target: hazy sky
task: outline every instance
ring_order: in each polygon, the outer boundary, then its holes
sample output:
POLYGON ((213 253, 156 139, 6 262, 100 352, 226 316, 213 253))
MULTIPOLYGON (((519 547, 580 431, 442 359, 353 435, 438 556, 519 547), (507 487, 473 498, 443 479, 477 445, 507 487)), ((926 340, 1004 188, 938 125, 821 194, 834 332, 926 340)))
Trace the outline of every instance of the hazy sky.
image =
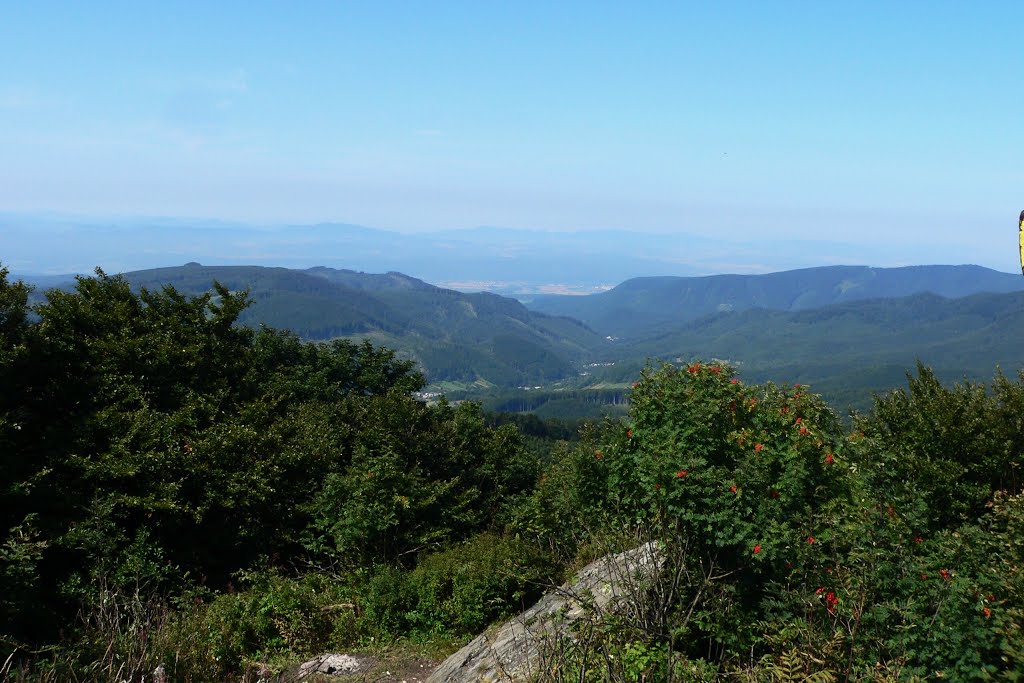
POLYGON ((557 230, 608 228, 786 238, 834 238, 879 244, 929 239, 955 246, 980 241, 1006 271, 1012 266, 1015 218, 1024 204, 1024 2, 1002 2, 534 2, 224 2, 114 3, 0 2, 0 211, 57 211, 96 214, 188 216, 279 222, 340 221, 407 231, 492 225, 557 230))

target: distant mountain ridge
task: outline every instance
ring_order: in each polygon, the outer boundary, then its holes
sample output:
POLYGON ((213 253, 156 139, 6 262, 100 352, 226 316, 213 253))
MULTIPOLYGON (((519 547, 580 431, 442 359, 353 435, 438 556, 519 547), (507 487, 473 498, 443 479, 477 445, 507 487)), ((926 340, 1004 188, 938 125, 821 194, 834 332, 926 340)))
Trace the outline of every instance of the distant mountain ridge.
POLYGON ((487 227, 398 231, 341 223, 263 225, 235 221, 156 217, 108 217, 0 212, 0 258, 16 277, 32 274, 89 273, 97 265, 109 272, 127 272, 196 260, 209 265, 254 265, 303 269, 318 265, 377 273, 400 271, 426 281, 466 291, 482 290, 514 295, 542 292, 593 292, 645 274, 695 276, 726 272, 760 273, 831 264, 864 263, 885 266, 920 263, 976 262, 1008 271, 1016 269, 1016 252, 966 239, 955 247, 938 243, 902 240, 896 235, 881 249, 877 245, 843 241, 850 231, 823 230, 812 239, 795 239, 768 233, 755 240, 728 231, 703 235, 697 219, 683 216, 673 232, 646 232, 622 226, 601 226, 573 231, 487 227))
POLYGON ((384 274, 373 274, 344 269, 335 269, 322 266, 305 269, 305 272, 326 279, 331 282, 358 289, 373 291, 396 290, 410 290, 435 291, 441 288, 396 271, 390 271, 384 274))
POLYGON ((466 294, 435 286, 397 272, 371 274, 320 267, 302 270, 256 266, 204 266, 193 262, 184 266, 130 272, 123 275, 132 285, 155 289, 168 284, 189 295, 210 291, 214 279, 231 290, 249 290, 253 304, 241 315, 242 324, 262 324, 291 330, 307 340, 324 340, 340 336, 368 338, 408 354, 422 365, 431 381, 447 380, 505 385, 545 382, 575 374, 580 359, 605 342, 594 332, 575 320, 533 312, 515 300, 488 293, 466 294))
POLYGON ((1024 367, 1024 290, 1024 278, 973 266, 926 266, 903 268, 827 267, 753 276, 730 275, 699 278, 646 277, 628 281, 608 293, 579 297, 548 297, 550 313, 533 311, 516 300, 489 293, 464 294, 397 272, 374 274, 322 267, 300 270, 255 266, 208 266, 192 263, 183 266, 125 273, 126 279, 136 287, 158 288, 169 284, 186 294, 209 292, 215 279, 232 290, 249 289, 253 302, 240 322, 286 328, 314 342, 339 337, 366 339, 400 351, 421 364, 431 382, 447 391, 546 385, 554 397, 580 398, 588 390, 624 393, 646 361, 723 358, 737 364, 744 379, 807 382, 839 407, 866 407, 871 393, 903 384, 904 373, 920 358, 946 380, 989 378, 997 364, 1013 375, 1024 367), (589 324, 554 313, 589 315, 589 324), (985 294, 981 289, 1012 290, 985 294))
POLYGON ((740 311, 755 308, 777 311, 797 311, 854 301, 879 298, 891 299, 929 292, 948 298, 958 298, 983 292, 1004 293, 1024 290, 1024 277, 973 265, 931 265, 893 268, 876 268, 865 266, 825 266, 758 275, 717 275, 698 277, 645 277, 628 280, 608 291, 584 296, 547 295, 535 297, 526 304, 534 311, 576 318, 602 334, 626 338, 645 336, 663 329, 717 312, 740 311))

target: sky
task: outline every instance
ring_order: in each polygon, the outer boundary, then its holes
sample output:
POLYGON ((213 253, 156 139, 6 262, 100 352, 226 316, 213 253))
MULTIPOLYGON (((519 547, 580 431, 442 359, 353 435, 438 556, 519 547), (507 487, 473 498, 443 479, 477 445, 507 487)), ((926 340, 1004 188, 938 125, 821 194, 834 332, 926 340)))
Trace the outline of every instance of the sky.
POLYGON ((492 226, 558 231, 608 229, 781 240, 833 239, 877 247, 922 242, 945 245, 951 258, 969 246, 985 266, 1015 270, 1016 216, 1024 205, 1024 3, 1016 2, 594 2, 317 2, 29 3, 0 0, 0 212, 60 212, 91 216, 184 216, 273 224, 336 221, 407 232, 492 226))

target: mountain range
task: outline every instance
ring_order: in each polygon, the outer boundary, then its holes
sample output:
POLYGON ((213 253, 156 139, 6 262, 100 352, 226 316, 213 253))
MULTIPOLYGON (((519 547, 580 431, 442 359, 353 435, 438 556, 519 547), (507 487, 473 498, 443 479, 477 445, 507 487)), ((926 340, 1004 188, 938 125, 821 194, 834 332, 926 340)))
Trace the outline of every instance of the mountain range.
POLYGON ((124 275, 132 285, 151 288, 169 285, 192 295, 208 291, 214 279, 232 290, 248 290, 253 304, 242 314, 242 324, 263 324, 292 330, 305 339, 318 341, 338 337, 368 338, 379 344, 400 350, 425 368, 432 382, 456 382, 486 386, 546 383, 575 374, 579 360, 607 342, 576 320, 531 311, 517 300, 490 293, 464 293, 438 287, 400 273, 370 274, 320 267, 303 270, 249 266, 204 266, 194 263, 185 266, 131 272, 124 275))
POLYGON ((742 311, 755 308, 793 312, 872 298, 896 298, 927 292, 948 298, 958 298, 981 292, 1003 293, 1024 290, 1024 277, 971 265, 954 266, 934 265, 893 268, 876 268, 864 266, 830 266, 793 270, 760 275, 717 275, 702 277, 644 277, 631 279, 608 291, 587 296, 540 295, 531 298, 527 305, 533 310, 576 318, 604 334, 627 338, 641 337, 677 323, 694 320, 714 313, 742 311))
POLYGON ((49 214, 0 213, 0 257, 16 276, 89 272, 98 265, 108 272, 126 272, 194 261, 210 265, 258 265, 301 269, 324 266, 370 272, 398 271, 441 286, 462 291, 486 291, 517 296, 533 293, 589 293, 609 288, 629 279, 648 275, 695 276, 726 272, 755 274, 842 263, 871 263, 878 266, 949 262, 953 256, 961 262, 985 263, 1010 271, 1017 255, 1012 240, 997 261, 970 240, 956 247, 925 242, 903 243, 895 236, 882 247, 844 242, 842 230, 823 229, 818 239, 786 239, 770 233, 758 240, 722 233, 709 236, 692 220, 681 216, 679 229, 670 233, 651 233, 622 229, 579 230, 574 232, 482 227, 463 229, 401 232, 342 223, 264 225, 202 219, 127 217, 100 218, 49 214))
MULTIPOLYGON (((123 275, 135 286, 153 288, 170 285, 189 295, 210 291, 214 279, 232 290, 248 290, 253 301, 240 322, 286 328, 313 342, 338 337, 365 338, 400 351, 420 364, 434 388, 458 395, 514 387, 545 387, 556 398, 587 391, 618 391, 628 386, 644 363, 654 360, 726 359, 738 366, 744 378, 808 383, 840 407, 865 407, 872 393, 897 386, 918 359, 932 366, 946 380, 989 378, 997 365, 1012 374, 1024 368, 1024 278, 975 266, 920 266, 888 269, 851 266, 813 268, 760 275, 725 275, 705 277, 648 277, 629 280, 608 291, 587 296, 535 296, 526 303, 491 293, 462 293, 396 272, 373 274, 323 267, 304 269, 252 266, 207 266, 191 263, 184 266, 128 272, 123 275)), ((48 287, 59 280, 45 279, 38 284, 48 287)))
POLYGON ((952 300, 928 292, 892 299, 866 299, 792 312, 752 308, 742 311, 712 315, 677 325, 631 343, 621 342, 633 357, 670 358, 725 358, 739 365, 742 375, 754 381, 769 380, 806 383, 829 398, 834 405, 864 408, 871 393, 903 385, 906 373, 919 360, 932 367, 944 381, 989 380, 997 367, 1013 375, 1024 368, 1024 291, 1002 294, 982 293, 952 300))

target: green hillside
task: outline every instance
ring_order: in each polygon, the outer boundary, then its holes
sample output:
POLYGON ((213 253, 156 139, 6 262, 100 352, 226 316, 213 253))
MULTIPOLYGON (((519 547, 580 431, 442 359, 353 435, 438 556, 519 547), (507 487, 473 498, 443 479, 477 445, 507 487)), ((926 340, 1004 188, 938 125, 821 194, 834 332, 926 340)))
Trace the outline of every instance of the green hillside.
POLYGON ((544 296, 527 303, 533 310, 576 318, 602 334, 626 338, 635 338, 677 323, 696 319, 716 312, 739 311, 755 308, 783 311, 798 311, 858 300, 901 297, 927 292, 950 298, 958 298, 982 292, 1008 292, 1024 290, 1024 280, 1019 276, 970 265, 951 266, 937 265, 894 268, 874 268, 863 266, 832 266, 796 270, 760 275, 719 275, 704 277, 648 277, 631 279, 606 292, 585 296, 544 296))
POLYGON ((431 382, 450 381, 508 386, 551 381, 575 374, 579 360, 604 343, 600 337, 577 321, 532 312, 515 300, 487 293, 467 294, 441 288, 398 273, 375 275, 320 267, 308 270, 246 266, 205 266, 190 264, 185 266, 132 272, 124 275, 133 286, 156 289, 169 284, 187 295, 208 292, 216 280, 232 291, 248 290, 253 304, 240 316, 240 323, 251 326, 260 324, 291 330, 306 340, 322 341, 339 337, 366 338, 396 349, 419 363, 431 382))
POLYGON ((980 294, 959 299, 947 299, 931 294, 853 302, 793 313, 758 309, 712 315, 639 340, 619 343, 619 358, 721 358, 737 364, 745 376, 754 381, 783 378, 810 384, 838 407, 867 407, 870 393, 901 384, 918 359, 930 365, 945 380, 988 377, 997 365, 1012 375, 1024 366, 1021 342, 1024 337, 1024 293, 1005 294, 980 294))
POLYGON ((193 264, 126 274, 130 283, 156 290, 168 283, 187 295, 209 292, 214 279, 233 291, 248 289, 253 304, 239 315, 242 325, 265 325, 292 330, 306 340, 322 341, 344 337, 396 349, 424 369, 433 388, 443 389, 451 398, 478 397, 495 409, 532 411, 545 416, 567 418, 616 411, 618 398, 648 359, 724 358, 738 363, 743 376, 753 381, 786 379, 811 384, 839 408, 867 409, 871 394, 899 385, 918 359, 932 366, 943 381, 988 377, 997 365, 1012 373, 1024 364, 1019 342, 1024 336, 1024 294, 1018 292, 947 298, 934 294, 855 300, 864 294, 930 288, 953 297, 971 289, 1020 287, 1019 277, 971 266, 939 266, 895 269, 820 268, 761 276, 718 276, 711 278, 647 278, 629 281, 607 294, 565 298, 574 302, 616 303, 615 324, 629 329, 590 327, 573 319, 532 311, 513 299, 486 293, 467 294, 440 288, 400 273, 370 274, 326 268, 211 267, 193 264), (655 305, 673 292, 676 299, 692 302, 682 319, 672 319, 655 305), (736 303, 731 311, 714 311, 724 298, 736 303), (542 388, 525 392, 510 391, 522 385, 542 388), (587 367, 595 361, 615 364, 587 367), (833 299, 853 299, 818 305, 833 299))

